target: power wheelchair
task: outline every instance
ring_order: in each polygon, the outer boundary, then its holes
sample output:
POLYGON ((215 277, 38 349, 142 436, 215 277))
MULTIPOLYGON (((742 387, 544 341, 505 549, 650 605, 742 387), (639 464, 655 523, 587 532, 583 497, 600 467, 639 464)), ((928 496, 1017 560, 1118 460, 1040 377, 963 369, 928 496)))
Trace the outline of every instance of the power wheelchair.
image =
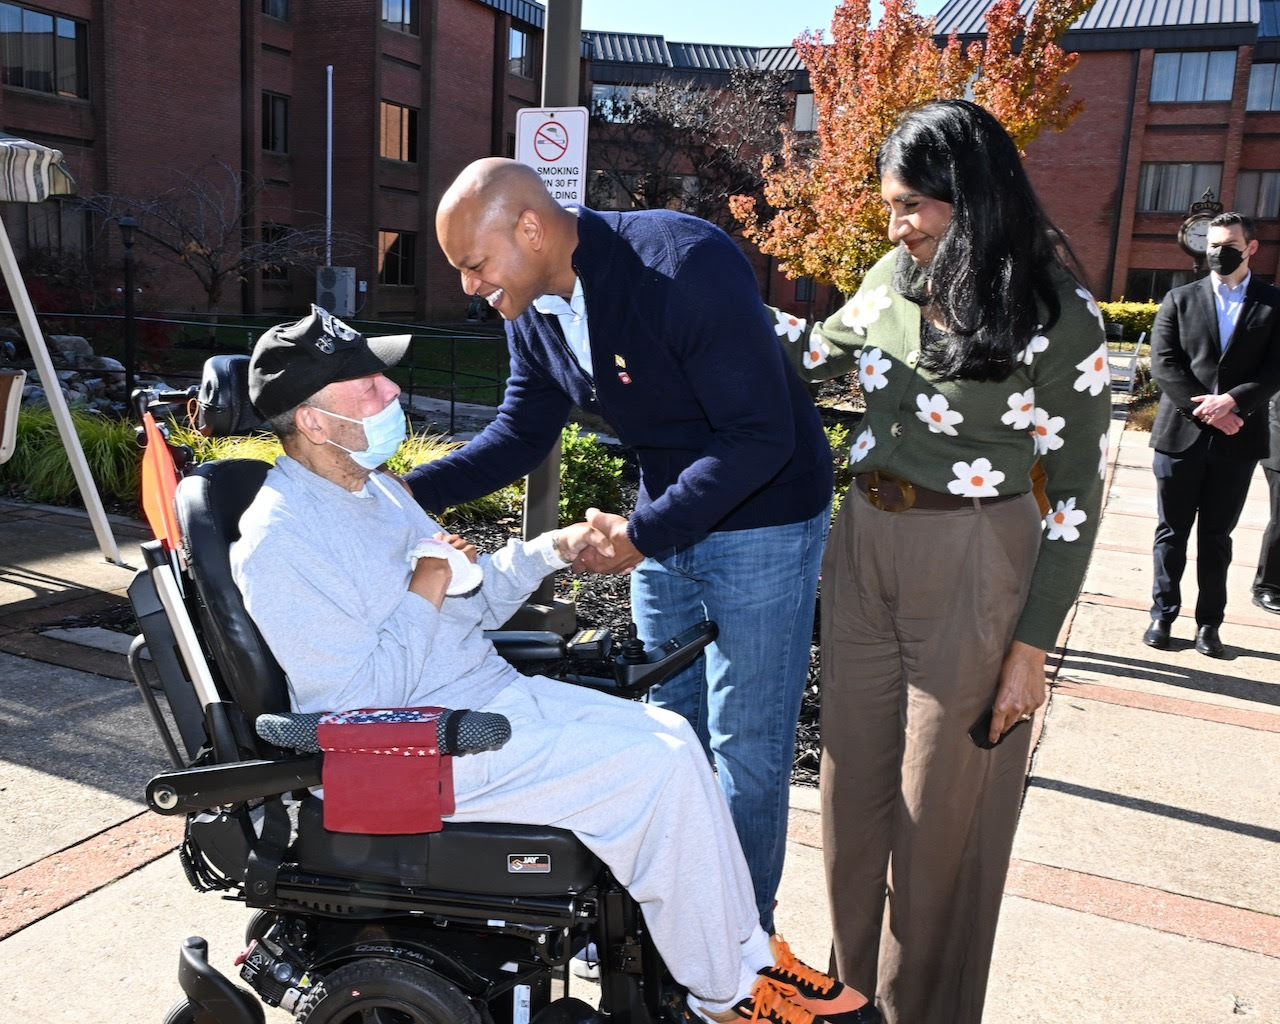
MULTIPOLYGON (((152 811, 187 817, 180 860, 195 888, 217 891, 255 911, 246 928, 247 948, 237 962, 246 990, 210 966, 205 940, 189 938, 180 949, 179 980, 184 995, 165 1024, 263 1024, 263 1003, 284 1008, 308 1024, 585 1024, 658 1024, 676 1019, 679 994, 650 940, 637 904, 572 833, 560 829, 502 824, 444 824, 442 831, 415 835, 361 835, 325 831, 321 803, 308 789, 319 784, 322 754, 300 754, 265 741, 253 728, 260 715, 289 711, 285 677, 248 615, 231 577, 228 547, 238 534, 238 521, 270 468, 263 462, 230 459, 191 467, 189 453, 169 444, 162 414, 188 404, 207 434, 239 433, 255 423, 247 395, 245 356, 218 356, 208 362, 201 385, 186 392, 137 391, 134 402, 144 424, 144 503, 158 538, 143 546, 145 564, 128 590, 141 632, 128 655, 132 673, 174 765, 148 783, 146 798, 152 811), (591 942, 601 962, 599 1008, 569 994, 568 962, 591 942)), ((605 632, 571 641, 545 633, 490 634, 506 657, 608 660, 615 680, 570 676, 571 681, 633 695, 684 666, 714 637, 714 625, 708 623, 651 651, 633 636, 616 646, 605 632)))

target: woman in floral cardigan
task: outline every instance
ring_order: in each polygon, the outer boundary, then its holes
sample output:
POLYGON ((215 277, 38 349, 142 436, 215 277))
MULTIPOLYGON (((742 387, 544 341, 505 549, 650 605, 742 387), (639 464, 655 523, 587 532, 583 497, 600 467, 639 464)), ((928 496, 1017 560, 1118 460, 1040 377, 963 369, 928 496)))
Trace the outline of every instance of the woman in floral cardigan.
POLYGON ((971 102, 941 100, 906 114, 879 152, 878 167, 896 249, 871 269, 854 298, 834 317, 811 327, 779 312, 777 330, 796 367, 811 381, 857 371, 868 409, 850 455, 856 477, 828 543, 822 574, 822 790, 824 843, 838 977, 864 992, 876 992, 888 1024, 976 1024, 981 1018, 991 951, 1023 785, 1031 729, 1018 729, 1046 699, 1045 659, 1082 584, 1097 526, 1105 468, 1110 401, 1104 330, 1098 307, 1074 274, 1070 248, 1042 211, 1011 140, 993 116, 971 102), (1043 468, 1049 513, 1042 517, 1030 480, 1037 460, 1043 468))

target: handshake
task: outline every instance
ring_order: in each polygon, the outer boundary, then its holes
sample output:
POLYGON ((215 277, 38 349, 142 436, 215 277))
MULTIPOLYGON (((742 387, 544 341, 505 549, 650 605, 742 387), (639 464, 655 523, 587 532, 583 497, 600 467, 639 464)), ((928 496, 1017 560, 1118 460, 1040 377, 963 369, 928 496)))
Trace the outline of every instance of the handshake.
MULTIPOLYGON (((585 520, 550 532, 552 546, 561 560, 570 563, 574 572, 623 573, 631 571, 643 558, 626 533, 627 519, 622 516, 589 507, 585 520)), ((460 535, 441 533, 428 540, 420 541, 407 556, 414 566, 408 589, 439 607, 444 597, 469 593, 480 585, 482 573, 476 562, 476 548, 460 535)))

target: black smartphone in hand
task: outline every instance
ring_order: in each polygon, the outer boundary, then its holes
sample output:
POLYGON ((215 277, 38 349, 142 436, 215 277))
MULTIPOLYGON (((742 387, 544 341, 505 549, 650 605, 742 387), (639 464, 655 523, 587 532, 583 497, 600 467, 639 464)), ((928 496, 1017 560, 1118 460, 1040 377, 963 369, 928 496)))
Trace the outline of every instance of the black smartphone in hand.
POLYGON ((1015 729, 1024 724, 1031 719, 1019 719, 993 743, 989 740, 989 735, 993 713, 993 709, 988 709, 979 718, 968 731, 969 737, 978 748, 986 750, 991 749, 1003 742, 1015 729))

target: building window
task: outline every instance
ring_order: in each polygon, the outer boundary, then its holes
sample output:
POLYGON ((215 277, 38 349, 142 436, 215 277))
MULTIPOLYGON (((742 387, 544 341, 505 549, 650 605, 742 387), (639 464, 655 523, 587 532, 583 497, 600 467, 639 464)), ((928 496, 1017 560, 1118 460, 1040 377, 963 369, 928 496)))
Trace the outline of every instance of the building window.
POLYGON ((419 25, 419 16, 420 0, 383 0, 383 8, 382 19, 384 26, 399 31, 416 36, 420 34, 419 25))
POLYGON ((803 276, 795 279, 795 301, 799 304, 803 304, 812 303, 816 298, 816 283, 814 278, 809 276, 803 276))
POLYGON ((1247 111, 1267 111, 1280 110, 1280 76, 1276 73, 1280 65, 1276 63, 1258 63, 1251 66, 1247 103, 1247 111))
POLYGON ((381 105, 381 129, 380 154, 383 158, 411 163, 417 163, 418 110, 385 101, 381 105))
POLYGON ((813 93, 797 93, 795 100, 795 111, 793 125, 795 131, 808 133, 816 131, 816 114, 813 93))
POLYGON ((284 21, 289 21, 289 0, 262 0, 262 12, 271 17, 284 21))
POLYGON ((1235 51, 1156 53, 1154 60, 1150 96, 1151 102, 1186 102, 1231 101, 1236 59, 1235 51))
MULTIPOLYGON (((288 226, 269 222, 263 222, 261 230, 262 240, 269 253, 271 249, 279 247, 292 231, 288 226)), ((287 283, 289 279, 288 267, 284 262, 279 263, 264 263, 261 268, 263 284, 276 284, 287 283)))
POLYGON ((1160 302, 1169 290, 1191 282, 1195 275, 1191 270, 1172 270, 1131 268, 1127 276, 1124 300, 1132 302, 1143 302, 1147 301, 1160 302))
POLYGON ((611 123, 629 123, 635 121, 640 113, 639 106, 651 101, 654 96, 653 86, 594 84, 592 88, 591 109, 593 115, 611 123))
POLYGON ((379 284, 411 287, 415 284, 416 234, 411 232, 395 231, 379 231, 379 284))
POLYGON ((3 205, 4 217, 13 246, 20 259, 34 253, 49 253, 55 267, 65 267, 68 253, 85 253, 91 227, 89 214, 78 207, 77 202, 61 197, 52 197, 41 203, 14 202, 3 205))
POLYGON ((1263 219, 1272 219, 1280 217, 1280 171, 1240 171, 1237 177, 1236 199, 1234 209, 1247 216, 1263 219))
POLYGON ((534 54, 530 33, 526 30, 512 26, 509 32, 508 70, 511 74, 527 78, 533 78, 535 73, 534 64, 534 54))
POLYGON ((1182 213, 1188 210, 1192 202, 1200 198, 1205 189, 1211 189, 1218 195, 1221 190, 1222 163, 1145 163, 1141 165, 1137 209, 1143 212, 1163 212, 1182 213))
POLYGON ((69 97, 88 98, 88 38, 87 23, 30 10, 14 4, 0 3, 0 59, 3 63, 3 84, 69 97))
POLYGON ((278 94, 263 92, 262 97, 262 149, 268 152, 284 154, 289 153, 289 98, 278 94))

